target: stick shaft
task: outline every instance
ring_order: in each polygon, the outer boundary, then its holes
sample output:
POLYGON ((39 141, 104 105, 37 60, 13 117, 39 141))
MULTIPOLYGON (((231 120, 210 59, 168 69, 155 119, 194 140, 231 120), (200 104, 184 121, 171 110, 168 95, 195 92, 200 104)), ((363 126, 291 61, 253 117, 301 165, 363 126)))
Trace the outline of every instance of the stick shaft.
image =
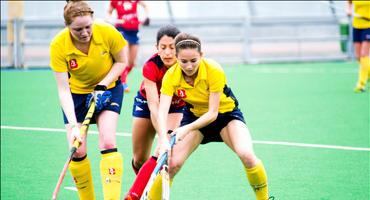
MULTIPOLYGON (((76 140, 75 140, 72 146, 70 155, 69 156, 59 176, 58 181, 55 188, 53 193, 52 200, 56 200, 59 192, 60 188, 65 176, 68 169, 69 164, 71 161, 74 154, 77 150, 81 144, 76 140)), ((95 103, 92 99, 88 112, 87 113, 80 129, 80 136, 82 137, 86 135, 87 133, 88 127, 90 123, 90 121, 94 113, 95 109, 95 103)))

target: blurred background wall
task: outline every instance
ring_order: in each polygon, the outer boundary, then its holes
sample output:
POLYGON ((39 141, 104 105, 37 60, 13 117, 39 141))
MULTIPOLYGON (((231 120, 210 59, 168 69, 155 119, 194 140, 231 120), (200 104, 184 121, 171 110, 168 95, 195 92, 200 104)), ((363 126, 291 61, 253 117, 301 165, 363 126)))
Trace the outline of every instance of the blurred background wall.
MULTIPOLYGON (((139 33, 141 40, 137 64, 141 65, 155 50, 154 45, 156 32, 160 26, 169 23, 175 24, 183 31, 199 35, 203 43, 204 51, 207 57, 215 58, 221 63, 252 63, 275 62, 317 61, 328 60, 343 60, 353 58, 351 46, 348 36, 350 34, 348 20, 344 12, 346 1, 210 1, 147 1, 151 23, 150 27, 142 27, 139 33)), ((48 67, 49 59, 49 43, 56 33, 64 27, 62 14, 65 1, 20 1, 15 5, 8 1, 1 1, 1 67, 15 67, 19 68, 38 67, 48 67)), ((95 11, 95 18, 104 20, 109 1, 88 1, 95 11)), ((143 12, 139 9, 139 14, 143 12)))

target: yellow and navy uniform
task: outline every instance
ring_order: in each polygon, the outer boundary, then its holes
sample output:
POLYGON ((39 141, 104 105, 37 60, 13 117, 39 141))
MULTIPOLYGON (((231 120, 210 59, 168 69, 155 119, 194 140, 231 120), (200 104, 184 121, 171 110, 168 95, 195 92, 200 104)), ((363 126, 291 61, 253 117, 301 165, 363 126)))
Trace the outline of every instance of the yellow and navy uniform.
POLYGON ((355 15, 354 15, 352 23, 353 23, 353 27, 359 29, 365 29, 370 28, 370 1, 352 1, 352 3, 354 6, 354 11, 355 15))
MULTIPOLYGON (((200 144, 205 144, 209 142, 222 142, 223 140, 220 135, 222 129, 228 125, 231 120, 238 120, 245 123, 243 115, 238 107, 238 103, 230 88, 227 85, 226 75, 219 64, 212 60, 202 58, 199 65, 198 74, 194 82, 194 86, 187 84, 183 76, 181 66, 177 63, 168 70, 164 76, 161 89, 161 93, 171 96, 175 95, 180 97, 187 103, 187 107, 184 112, 180 127, 193 122, 208 111, 209 96, 211 92, 221 92, 221 95, 217 119, 199 130, 204 137, 200 144)), ((257 200, 264 200, 268 199, 267 176, 262 162, 259 162, 258 164, 250 168, 244 166, 248 181, 254 190, 257 200)), ((154 185, 149 195, 153 199, 159 199, 161 192, 161 179, 156 178, 154 185)))
MULTIPOLYGON (((114 61, 112 56, 122 50, 127 43, 123 37, 112 25, 102 22, 94 21, 92 28, 92 42, 91 40, 89 51, 87 55, 76 48, 72 41, 72 39, 68 28, 65 28, 55 36, 50 45, 50 65, 53 71, 58 72, 68 72, 70 76, 69 81, 72 93, 79 94, 86 94, 92 92, 94 88, 108 73, 112 67, 114 61)), ((114 87, 116 83, 112 82, 107 88, 109 89, 114 87)))
MULTIPOLYGON (((354 14, 352 22, 353 30, 353 42, 359 44, 370 41, 370 1, 352 1, 354 8, 354 14)), ((359 67, 358 80, 355 88, 355 92, 364 92, 368 81, 370 76, 370 64, 369 55, 362 55, 358 51, 359 55, 358 59, 359 61, 359 67)))
POLYGON ((231 91, 227 86, 227 80, 224 72, 220 65, 216 62, 210 59, 202 58, 199 65, 198 74, 194 82, 194 86, 189 85, 184 79, 180 65, 177 63, 168 70, 164 76, 161 89, 161 93, 171 96, 174 94, 184 100, 192 113, 197 117, 199 117, 208 111, 209 101, 209 96, 211 92, 221 92, 219 111, 219 113, 224 113, 233 111, 238 105, 238 103, 231 91))
MULTIPOLYGON (((66 28, 59 32, 52 41, 50 47, 50 52, 51 58, 50 65, 53 71, 58 72, 68 72, 69 76, 69 83, 74 104, 76 117, 78 122, 82 122, 88 110, 85 105, 87 94, 92 92, 97 84, 108 74, 112 67, 114 62, 113 56, 121 51, 127 43, 123 37, 112 25, 102 22, 95 21, 92 26, 92 37, 88 54, 82 52, 76 48, 72 41, 70 30, 66 28)), ((101 179, 103 188, 104 199, 120 199, 121 183, 123 168, 123 159, 121 153, 118 152, 116 148, 101 151, 102 157, 100 164, 101 179)), ((69 166, 70 171, 74 179, 81 200, 95 200, 95 197, 90 162, 86 154, 83 158, 73 158, 69 166)), ((102 109, 109 110, 120 113, 123 96, 123 90, 122 85, 116 85, 117 81, 114 81, 106 87, 112 92, 111 104, 102 109)), ((69 123, 63 110, 64 122, 69 123)), ((95 117, 93 117, 91 123, 95 123, 95 117)))

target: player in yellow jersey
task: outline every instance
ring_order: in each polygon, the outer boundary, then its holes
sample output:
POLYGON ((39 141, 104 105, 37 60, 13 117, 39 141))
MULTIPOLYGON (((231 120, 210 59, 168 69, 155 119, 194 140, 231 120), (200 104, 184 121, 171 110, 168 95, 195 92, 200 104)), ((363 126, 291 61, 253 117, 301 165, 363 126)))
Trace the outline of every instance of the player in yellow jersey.
POLYGON ((99 147, 101 151, 101 159, 100 164, 101 178, 105 200, 116 200, 120 199, 121 184, 123 169, 123 159, 121 154, 117 151, 115 134, 123 97, 123 88, 120 82, 119 77, 126 63, 125 59, 124 48, 127 43, 119 32, 111 25, 93 20, 93 11, 89 5, 83 1, 68 1, 64 8, 64 18, 66 27, 55 36, 50 45, 50 65, 55 74, 60 102, 63 111, 65 127, 66 127, 68 140, 70 145, 75 139, 81 141, 81 146, 74 155, 70 164, 69 168, 78 190, 79 198, 83 200, 95 200, 93 182, 91 172, 90 162, 87 156, 86 147, 87 137, 81 138, 79 128, 88 110, 89 104, 94 97, 96 108, 91 123, 96 123, 99 131, 99 147))
POLYGON ((359 63, 359 74, 357 83, 354 89, 355 92, 364 92, 366 89, 366 85, 368 81, 370 72, 370 62, 369 58, 370 50, 369 52, 370 46, 370 1, 348 1, 347 14, 353 17, 352 23, 353 29, 353 39, 355 51, 355 55, 359 63))
MULTIPOLYGON (((174 130, 173 134, 176 134, 176 143, 172 149, 169 166, 171 180, 175 176, 191 153, 195 151, 200 144, 205 144, 211 142, 223 142, 235 152, 242 162, 249 183, 253 189, 257 200, 265 200, 274 198, 268 196, 268 188, 266 171, 262 162, 254 153, 253 149, 251 136, 244 119, 243 114, 238 107, 238 102, 232 91, 228 85, 224 71, 218 63, 212 60, 204 58, 201 49, 201 41, 196 37, 185 33, 181 33, 175 37, 175 43, 177 63, 168 70, 164 76, 161 89, 160 102, 158 114, 158 125, 159 137, 156 149, 159 153, 168 151, 170 147, 167 135, 167 129, 166 124, 171 101, 174 95, 179 97, 187 103, 183 116, 180 127, 174 130)), ((161 192, 160 179, 156 179, 154 183, 153 187, 149 195, 150 199, 157 199, 161 192)))

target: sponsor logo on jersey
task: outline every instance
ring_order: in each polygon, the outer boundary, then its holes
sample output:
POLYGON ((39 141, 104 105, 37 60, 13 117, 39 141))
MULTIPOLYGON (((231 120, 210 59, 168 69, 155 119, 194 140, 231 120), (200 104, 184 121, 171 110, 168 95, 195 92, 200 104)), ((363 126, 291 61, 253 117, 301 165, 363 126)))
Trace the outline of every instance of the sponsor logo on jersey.
POLYGON ((187 97, 186 93, 184 89, 178 89, 177 92, 177 96, 181 98, 186 98, 187 97))
POLYGON ((116 173, 115 169, 114 168, 110 168, 108 169, 109 171, 110 176, 111 175, 115 175, 116 173))
POLYGON ((78 64, 76 60, 77 59, 72 59, 69 61, 70 69, 74 69, 78 68, 78 64))

